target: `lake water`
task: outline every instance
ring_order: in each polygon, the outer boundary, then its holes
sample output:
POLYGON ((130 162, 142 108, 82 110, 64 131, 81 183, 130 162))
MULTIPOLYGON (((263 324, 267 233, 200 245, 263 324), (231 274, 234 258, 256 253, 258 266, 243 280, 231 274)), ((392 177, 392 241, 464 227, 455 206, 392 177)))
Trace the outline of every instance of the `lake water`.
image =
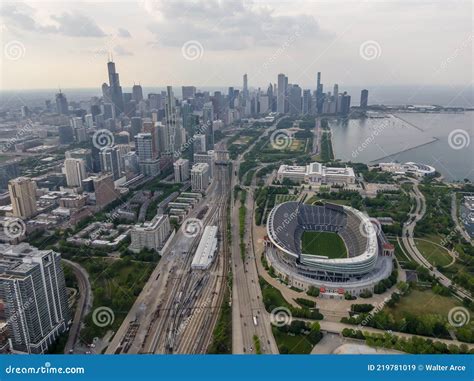
POLYGON ((345 161, 361 162, 369 164, 380 162, 397 161, 401 162, 414 161, 434 166, 448 181, 461 181, 466 178, 474 182, 474 112, 466 112, 462 114, 438 114, 404 113, 395 114, 383 119, 367 119, 330 122, 332 132, 334 153, 337 159, 345 161))

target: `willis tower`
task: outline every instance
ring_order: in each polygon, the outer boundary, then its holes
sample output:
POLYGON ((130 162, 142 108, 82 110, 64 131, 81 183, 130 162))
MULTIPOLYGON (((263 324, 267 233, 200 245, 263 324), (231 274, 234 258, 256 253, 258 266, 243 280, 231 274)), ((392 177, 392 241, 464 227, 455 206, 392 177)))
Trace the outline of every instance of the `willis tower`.
POLYGON ((120 85, 119 75, 116 71, 115 64, 112 60, 107 63, 108 70, 109 82, 109 91, 111 100, 114 105, 115 109, 115 115, 119 115, 123 112, 124 108, 122 89, 120 85))

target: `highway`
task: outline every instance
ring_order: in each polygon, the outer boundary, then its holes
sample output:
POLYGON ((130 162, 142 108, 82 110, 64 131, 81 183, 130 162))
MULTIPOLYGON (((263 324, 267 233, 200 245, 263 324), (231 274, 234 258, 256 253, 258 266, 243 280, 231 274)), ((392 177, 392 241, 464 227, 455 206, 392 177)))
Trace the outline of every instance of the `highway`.
POLYGON ((79 296, 76 305, 75 313, 73 319, 69 332, 69 336, 64 349, 64 353, 68 353, 75 348, 79 337, 79 334, 84 316, 92 309, 92 293, 88 273, 83 267, 76 263, 63 258, 62 260, 65 264, 71 268, 74 273, 78 283, 78 294, 79 296))
POLYGON ((214 180, 208 189, 207 194, 186 218, 197 218, 200 211, 207 210, 202 220, 202 226, 196 236, 190 237, 179 229, 151 276, 105 353, 205 353, 212 338, 212 333, 220 311, 228 269, 226 226, 227 219, 226 215, 229 192, 229 171, 227 165, 215 165, 214 180), (203 228, 208 225, 219 225, 220 244, 218 253, 210 269, 205 271, 191 270, 191 262, 202 234, 203 228))
POLYGON ((417 263, 427 268, 432 276, 436 277, 441 284, 446 287, 451 287, 456 295, 461 299, 465 298, 472 300, 471 294, 467 291, 460 287, 455 285, 451 280, 431 265, 427 259, 419 252, 414 240, 414 230, 417 222, 422 219, 426 212, 426 201, 424 196, 418 187, 418 182, 412 182, 413 186, 413 191, 412 196, 416 202, 415 210, 413 214, 414 218, 405 223, 402 230, 402 240, 407 252, 417 263))
MULTIPOLYGON (((271 330, 270 315, 265 311, 258 279, 258 275, 252 237, 253 215, 254 204, 253 199, 253 189, 249 188, 245 206, 247 211, 246 215, 244 243, 246 241, 245 260, 241 257, 239 227, 239 211, 240 201, 234 202, 234 194, 231 201, 232 235, 233 297, 232 311, 233 323, 233 353, 241 354, 245 353, 250 354, 255 352, 253 336, 256 335, 260 339, 262 353, 278 354, 278 349, 271 330), (257 325, 253 322, 256 317, 257 325)), ((238 177, 239 165, 245 154, 253 148, 256 143, 254 143, 234 161, 232 177, 232 192, 235 185, 241 184, 238 177)), ((272 127, 266 130, 257 141, 266 137, 276 128, 277 120, 272 127)))

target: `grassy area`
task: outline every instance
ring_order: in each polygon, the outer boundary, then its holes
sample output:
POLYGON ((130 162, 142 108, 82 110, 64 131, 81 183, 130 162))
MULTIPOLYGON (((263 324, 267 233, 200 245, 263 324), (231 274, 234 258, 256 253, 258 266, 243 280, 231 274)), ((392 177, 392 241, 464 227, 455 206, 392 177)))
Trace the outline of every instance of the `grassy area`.
POLYGON ((85 318, 85 326, 81 331, 81 338, 87 343, 91 342, 94 337, 103 337, 108 330, 117 331, 128 312, 148 279, 156 264, 122 259, 114 260, 107 258, 97 258, 77 257, 72 259, 82 265, 88 272, 93 294, 93 307, 91 312, 85 318), (94 311, 98 312, 105 308, 110 308, 112 311, 112 317, 109 324, 102 327, 94 323, 94 311))
POLYGON ((290 201, 294 201, 297 200, 298 197, 296 195, 284 194, 277 194, 275 197, 275 205, 290 201))
POLYGON ((404 252, 398 242, 397 239, 391 239, 388 241, 394 245, 395 249, 395 255, 398 261, 402 263, 411 262, 411 260, 404 252))
POLYGON ((318 232, 304 231, 302 237, 302 252, 306 254, 319 255, 323 255, 332 258, 343 258, 347 257, 347 250, 341 237, 335 233, 329 232, 318 232))
POLYGON ((213 339, 208 351, 209 354, 232 354, 232 308, 230 304, 230 298, 232 283, 232 279, 231 275, 228 279, 228 286, 226 289, 220 314, 215 328, 213 332, 213 339))
POLYGON ((395 307, 385 307, 396 319, 400 319, 404 318, 405 314, 411 314, 417 316, 429 314, 436 314, 444 316, 446 319, 451 308, 461 305, 458 301, 452 297, 444 296, 436 294, 430 290, 425 290, 423 291, 414 289, 406 296, 402 297, 395 307))
POLYGON ((313 346, 308 339, 306 335, 301 334, 297 335, 293 335, 288 333, 281 332, 277 327, 272 327, 272 331, 278 347, 280 352, 285 352, 281 349, 285 348, 288 350, 287 354, 307 354, 311 353, 313 346))
POLYGON ((433 266, 438 267, 440 266, 443 267, 451 263, 452 262, 452 258, 446 249, 437 245, 432 242, 421 239, 415 239, 416 246, 420 252, 433 266))

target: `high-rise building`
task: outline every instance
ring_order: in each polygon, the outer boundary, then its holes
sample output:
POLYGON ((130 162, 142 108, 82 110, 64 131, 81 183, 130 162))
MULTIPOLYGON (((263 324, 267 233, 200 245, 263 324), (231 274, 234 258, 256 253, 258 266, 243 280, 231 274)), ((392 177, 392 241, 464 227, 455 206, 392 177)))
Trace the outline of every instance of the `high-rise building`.
POLYGON ((9 161, 2 163, 0 163, 0 189, 3 190, 8 188, 8 183, 10 179, 18 177, 20 173, 19 168, 19 161, 15 161, 11 160, 13 161, 9 161))
POLYGON ((294 84, 294 85, 288 87, 288 95, 289 113, 293 115, 300 115, 302 111, 302 91, 300 87, 298 85, 294 84))
POLYGON ((131 239, 130 250, 134 252, 138 252, 145 248, 159 252, 163 247, 167 241, 171 233, 171 228, 168 215, 157 215, 150 222, 146 222, 140 225, 135 225, 131 230, 131 239))
POLYGON ((12 205, 13 211, 13 215, 20 218, 24 219, 29 218, 34 215, 37 211, 36 204, 36 185, 34 181, 29 178, 25 177, 18 177, 18 178, 10 180, 8 186, 10 198, 12 205))
POLYGON ((90 178, 93 182, 93 186, 96 202, 96 207, 102 208, 118 198, 118 193, 115 188, 114 183, 113 174, 103 174, 99 176, 95 176, 90 178))
POLYGON ((194 153, 193 158, 194 165, 195 164, 200 163, 204 163, 208 164, 209 168, 209 177, 213 177, 214 168, 215 162, 215 152, 214 150, 210 150, 205 153, 194 153))
POLYGON ((140 160, 150 160, 154 159, 153 141, 151 133, 140 133, 135 136, 135 149, 140 160))
POLYGON ((181 183, 186 181, 190 178, 189 171, 189 160, 181 158, 179 159, 173 163, 174 171, 175 182, 177 183, 181 183))
POLYGON ((143 122, 143 128, 142 128, 144 133, 149 133, 152 137, 153 158, 156 158, 159 154, 160 150, 159 143, 159 137, 158 126, 156 122, 154 122, 150 119, 144 119, 143 122))
POLYGON ((66 125, 58 127, 59 143, 62 145, 68 145, 74 142, 74 132, 73 128, 69 125, 66 125))
POLYGON ((108 69, 109 85, 110 98, 114 106, 116 116, 120 114, 124 111, 124 107, 122 89, 120 85, 119 74, 116 72, 115 63, 110 60, 107 64, 108 69))
POLYGON ((51 250, 40 250, 25 243, 17 245, 0 244, 0 300, 2 305, 1 314, 6 323, 9 351, 31 354, 41 354, 46 352, 59 336, 67 330, 70 314, 67 301, 67 294, 60 254, 51 250))
POLYGON ((176 103, 173 91, 172 86, 167 86, 166 98, 165 105, 165 116, 166 130, 166 134, 165 138, 168 143, 168 152, 172 153, 176 152, 177 146, 176 147, 177 124, 176 103))
POLYGON ((64 169, 66 177, 67 186, 72 187, 80 187, 82 184, 82 180, 87 177, 86 165, 83 159, 66 158, 64 162, 64 169))
POLYGON ((206 163, 198 163, 194 164, 191 170, 191 180, 192 190, 195 191, 204 192, 209 185, 209 177, 210 179, 209 170, 209 165, 206 163))
POLYGON ((243 94, 244 103, 247 99, 248 101, 249 96, 248 83, 248 79, 247 74, 244 74, 243 77, 243 94))
POLYGON ((284 74, 280 74, 278 75, 277 96, 277 113, 284 114, 285 112, 285 101, 287 89, 286 88, 287 82, 287 78, 284 74))
POLYGON ((200 153, 205 152, 207 151, 206 140, 206 135, 204 134, 195 134, 193 137, 193 152, 196 153, 200 153))
POLYGON ((367 109, 368 103, 368 97, 369 93, 367 89, 363 89, 361 92, 360 101, 360 108, 365 109, 367 109))
POLYGON ((113 177, 113 180, 118 180, 121 176, 121 165, 120 161, 119 150, 115 147, 105 147, 101 149, 99 154, 101 167, 101 171, 107 173, 112 173, 113 177))
POLYGON ((196 91, 196 87, 192 86, 182 86, 182 96, 183 100, 191 99, 195 98, 196 91))
POLYGON ((62 93, 60 89, 58 94, 57 92, 55 97, 56 101, 56 106, 58 114, 63 115, 68 115, 69 113, 69 108, 67 99, 64 93, 62 93))
POLYGON ((311 103, 312 99, 311 94, 311 90, 307 89, 306 88, 303 92, 303 98, 302 109, 302 113, 305 115, 310 114, 312 110, 311 109, 312 104, 311 103))
POLYGON ((341 104, 339 112, 341 115, 346 116, 350 113, 350 108, 351 96, 346 93, 348 92, 344 92, 341 97, 341 104))
POLYGON ((323 113, 324 97, 323 89, 323 85, 321 82, 321 72, 317 72, 317 80, 316 97, 317 113, 319 114, 323 113))
POLYGON ((132 99, 137 103, 143 100, 143 93, 141 85, 134 85, 132 88, 132 99))
POLYGON ((93 172, 93 169, 92 154, 90 149, 77 148, 79 149, 70 150, 65 152, 65 155, 66 159, 80 159, 84 161, 86 172, 93 172))

